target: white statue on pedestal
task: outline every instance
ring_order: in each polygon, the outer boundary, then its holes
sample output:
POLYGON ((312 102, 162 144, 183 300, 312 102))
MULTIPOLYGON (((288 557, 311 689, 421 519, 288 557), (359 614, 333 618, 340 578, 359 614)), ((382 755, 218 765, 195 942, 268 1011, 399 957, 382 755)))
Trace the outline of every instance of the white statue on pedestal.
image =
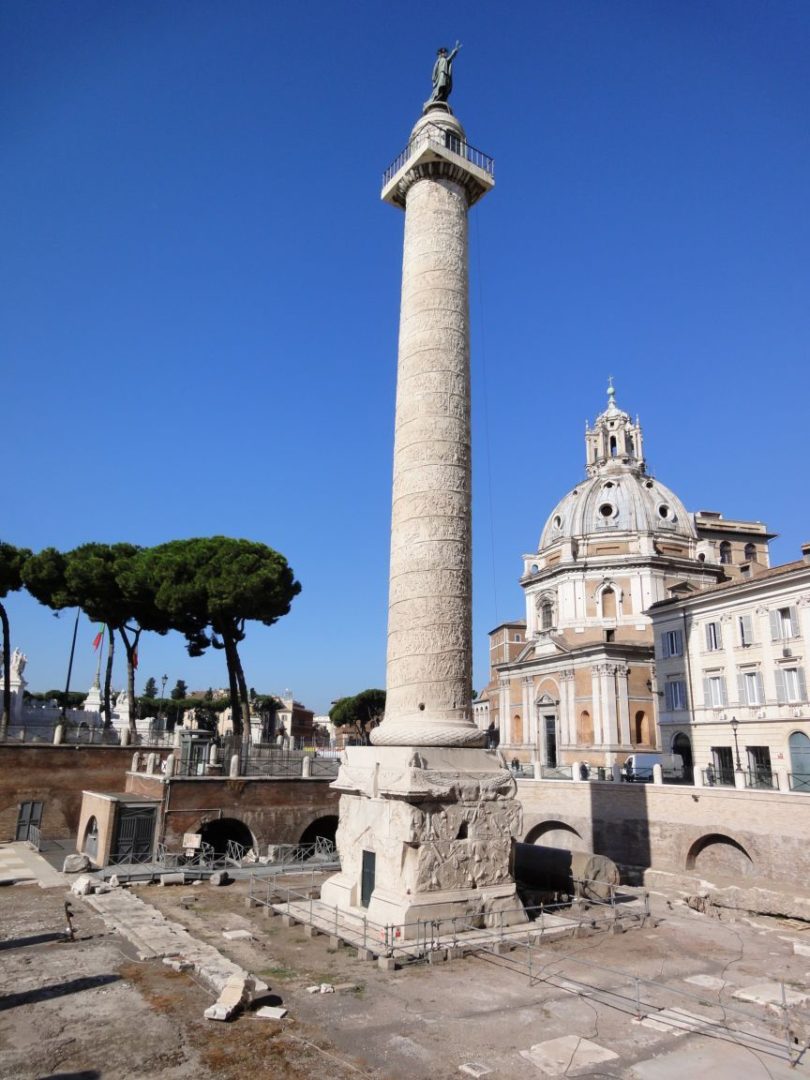
POLYGON ((10 722, 14 725, 22 725, 23 719, 24 692, 28 682, 22 677, 28 658, 16 647, 10 658, 9 671, 9 680, 12 700, 10 722))

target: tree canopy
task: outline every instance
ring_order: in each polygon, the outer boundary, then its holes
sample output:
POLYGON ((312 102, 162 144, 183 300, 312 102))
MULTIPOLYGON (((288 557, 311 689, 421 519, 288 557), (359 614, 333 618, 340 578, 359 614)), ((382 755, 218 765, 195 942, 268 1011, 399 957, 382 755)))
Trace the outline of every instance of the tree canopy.
POLYGON ((289 612, 292 599, 302 590, 284 556, 263 544, 253 541, 215 536, 173 541, 147 550, 145 565, 157 606, 173 628, 186 636, 190 656, 200 655, 210 646, 224 650, 229 677, 234 735, 238 740, 243 730, 242 718, 249 716, 249 697, 237 645, 245 638, 245 626, 248 621, 257 621, 269 626, 289 612))
MULTIPOLYGON (((106 625, 109 631, 109 647, 104 688, 105 724, 111 723, 110 695, 114 650, 114 632, 120 635, 126 654, 128 699, 134 703, 134 671, 137 664, 138 641, 144 628, 165 634, 171 624, 157 607, 142 565, 145 550, 128 543, 109 544, 87 543, 64 554, 49 547, 28 560, 23 568, 26 588, 43 604, 57 610, 70 606, 79 607, 91 620, 106 625)), ((130 709, 130 725, 134 733, 135 713, 130 709)))
POLYGON ((370 728, 381 721, 385 708, 386 694, 384 690, 369 688, 354 695, 338 699, 332 706, 329 713, 330 721, 335 727, 353 726, 362 742, 367 742, 370 728))

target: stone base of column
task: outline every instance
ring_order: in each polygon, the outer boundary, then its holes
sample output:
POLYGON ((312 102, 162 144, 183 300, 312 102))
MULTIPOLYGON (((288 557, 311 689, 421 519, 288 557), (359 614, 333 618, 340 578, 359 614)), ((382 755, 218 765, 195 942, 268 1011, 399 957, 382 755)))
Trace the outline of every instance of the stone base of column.
POLYGON ((513 836, 521 831, 522 809, 515 797, 516 784, 498 751, 469 748, 379 746, 348 748, 334 787, 342 791, 337 842, 342 870, 323 884, 321 902, 366 919, 379 927, 394 926, 403 940, 424 935, 426 920, 438 923, 437 932, 516 924, 527 921, 511 872, 513 836))

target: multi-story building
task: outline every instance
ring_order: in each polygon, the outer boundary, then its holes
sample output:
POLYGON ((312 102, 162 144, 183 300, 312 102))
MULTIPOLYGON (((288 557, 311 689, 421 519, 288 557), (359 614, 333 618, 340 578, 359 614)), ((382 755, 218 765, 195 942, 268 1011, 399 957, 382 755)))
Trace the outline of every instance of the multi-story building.
POLYGON ((810 639, 810 545, 804 545, 802 560, 767 569, 755 561, 743 565, 735 578, 695 592, 682 585, 671 589, 671 596, 650 607, 655 641, 661 739, 664 748, 690 754, 708 782, 810 790, 810 707, 808 703, 806 669, 810 639))
POLYGON ((526 619, 503 623, 490 633, 491 679, 474 714, 482 728, 493 722, 499 728, 500 744, 522 758, 534 756, 547 766, 585 760, 599 766, 620 762, 635 749, 654 749, 658 744, 652 625, 646 609, 670 596, 670 587, 680 583, 695 590, 726 580, 728 569, 747 560, 767 568, 769 535, 761 523, 729 521, 712 512, 690 515, 678 496, 646 471, 641 423, 617 407, 613 385, 609 386, 607 408, 586 431, 586 476, 552 509, 535 552, 523 556, 522 585, 526 619))

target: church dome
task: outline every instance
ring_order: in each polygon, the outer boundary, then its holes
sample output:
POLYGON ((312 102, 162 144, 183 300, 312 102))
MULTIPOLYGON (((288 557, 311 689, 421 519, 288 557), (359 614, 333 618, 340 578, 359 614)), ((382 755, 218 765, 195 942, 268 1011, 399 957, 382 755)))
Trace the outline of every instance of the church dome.
POLYGON ((617 533, 645 534, 654 537, 677 537, 695 540, 697 536, 693 522, 680 499, 666 486, 647 474, 642 453, 642 433, 640 424, 616 406, 612 380, 608 390, 608 407, 597 419, 592 429, 586 426, 586 460, 587 478, 570 491, 553 509, 542 532, 539 545, 540 551, 562 540, 604 539, 617 533))
POLYGON ((696 539, 696 533, 691 519, 680 499, 662 483, 643 473, 616 470, 613 474, 593 476, 578 485, 559 502, 550 515, 542 532, 539 546, 541 550, 561 539, 605 536, 617 532, 647 533, 696 539))

